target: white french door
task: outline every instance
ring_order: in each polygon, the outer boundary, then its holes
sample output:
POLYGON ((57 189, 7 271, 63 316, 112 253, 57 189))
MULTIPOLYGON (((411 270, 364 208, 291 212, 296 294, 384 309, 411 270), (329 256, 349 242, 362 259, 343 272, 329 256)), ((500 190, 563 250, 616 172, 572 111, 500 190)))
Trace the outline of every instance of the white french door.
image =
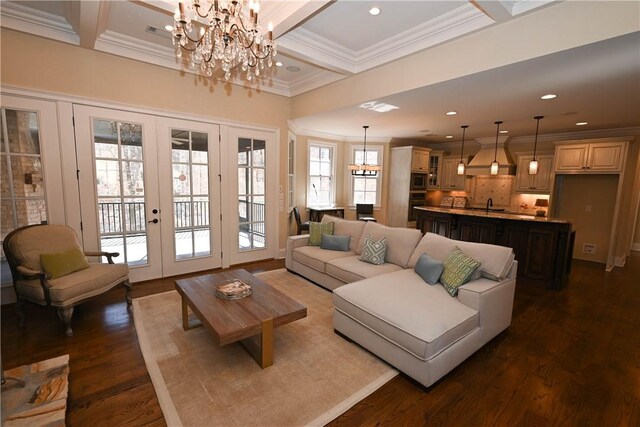
POLYGON ((278 248, 277 221, 278 199, 277 177, 278 173, 278 142, 274 133, 249 129, 230 127, 228 133, 228 161, 225 166, 229 168, 228 175, 231 180, 228 193, 229 241, 230 263, 235 264, 277 257, 278 248))
POLYGON ((101 250, 120 253, 115 262, 128 264, 130 268, 130 278, 133 282, 162 277, 162 245, 160 229, 161 218, 158 179, 158 164, 156 136, 156 120, 155 116, 102 108, 74 105, 76 141, 83 236, 86 250, 101 250))
POLYGON ((158 169, 164 172, 160 174, 160 207, 162 215, 161 227, 163 247, 162 254, 163 275, 168 276, 221 267, 222 263, 222 248, 220 210, 220 169, 219 126, 205 123, 165 118, 158 118, 158 169))

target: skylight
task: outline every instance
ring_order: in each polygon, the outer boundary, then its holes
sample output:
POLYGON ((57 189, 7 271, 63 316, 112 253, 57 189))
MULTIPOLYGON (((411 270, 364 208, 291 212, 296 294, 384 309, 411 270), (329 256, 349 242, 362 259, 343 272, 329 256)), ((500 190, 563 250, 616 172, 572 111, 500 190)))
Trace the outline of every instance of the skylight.
POLYGON ((391 111, 395 109, 398 109, 399 107, 389 104, 375 101, 372 101, 361 104, 360 107, 366 109, 382 113, 391 111))

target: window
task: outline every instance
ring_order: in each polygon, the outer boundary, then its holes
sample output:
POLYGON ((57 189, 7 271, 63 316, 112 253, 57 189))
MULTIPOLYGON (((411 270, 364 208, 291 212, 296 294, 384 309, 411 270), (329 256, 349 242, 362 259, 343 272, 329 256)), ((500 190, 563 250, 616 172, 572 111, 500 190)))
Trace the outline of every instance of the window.
POLYGON ((288 189, 287 187, 288 195, 288 211, 291 212, 295 206, 295 144, 296 140, 293 134, 289 133, 288 152, 288 189))
POLYGON ((330 144, 309 142, 309 176, 307 194, 307 204, 311 206, 317 206, 330 205, 335 202, 335 181, 334 177, 335 171, 335 153, 336 149, 335 145, 330 144))
MULTIPOLYGON (((351 176, 351 184, 350 205, 354 206, 359 203, 372 204, 379 208, 380 204, 382 181, 382 172, 378 172, 377 176, 351 176)), ((382 147, 368 147, 366 153, 366 163, 372 165, 382 165, 382 147)), ((363 146, 357 146, 352 148, 352 162, 358 164, 365 163, 363 146)))

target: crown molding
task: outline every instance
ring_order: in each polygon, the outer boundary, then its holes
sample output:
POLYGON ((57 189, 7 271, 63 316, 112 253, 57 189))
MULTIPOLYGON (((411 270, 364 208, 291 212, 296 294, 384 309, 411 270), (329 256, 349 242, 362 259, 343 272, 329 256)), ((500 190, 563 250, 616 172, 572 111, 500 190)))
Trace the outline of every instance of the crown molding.
POLYGON ((356 62, 356 72, 364 71, 425 49, 490 25, 496 22, 483 13, 470 3, 469 3, 398 34, 384 41, 368 47, 358 52, 356 62))
MULTIPOLYGON (((627 137, 640 137, 640 127, 635 127, 617 128, 569 132, 539 135, 538 142, 557 142, 571 140, 590 139, 612 137, 618 137, 622 138, 627 137)), ((510 144, 514 144, 533 143, 535 136, 531 135, 529 136, 523 136, 515 137, 510 140, 510 144)))
MULTIPOLYGON (((288 120, 288 126, 291 132, 297 136, 304 136, 310 138, 318 138, 340 142, 362 142, 363 136, 348 136, 301 128, 294 120, 288 120)), ((367 136, 367 143, 380 143, 385 144, 391 142, 392 138, 388 137, 375 137, 367 136)))
MULTIPOLYGON (((511 13, 514 17, 521 14, 543 6, 549 3, 551 3, 556 0, 519 0, 514 2, 511 8, 511 13)), ((502 3, 506 3, 504 0, 502 3)))
POLYGON ((47 38, 71 44, 78 45, 80 40, 70 24, 63 17, 27 7, 14 2, 3 1, 0 8, 1 24, 3 27, 47 38))
POLYGON ((344 74, 354 74, 357 70, 357 60, 352 59, 358 57, 356 52, 325 38, 303 28, 298 28, 277 39, 279 50, 302 58, 333 71, 344 74))
POLYGON ((485 27, 495 22, 471 4, 466 4, 431 20, 407 30, 388 39, 359 51, 354 51, 303 28, 298 28, 278 39, 280 50, 288 51, 297 56, 301 56, 314 63, 340 73, 353 74, 365 71, 419 51, 485 27))
POLYGON ((333 73, 329 71, 319 69, 315 71, 304 75, 299 78, 292 81, 289 85, 290 96, 296 96, 309 91, 345 78, 346 76, 339 74, 333 73))

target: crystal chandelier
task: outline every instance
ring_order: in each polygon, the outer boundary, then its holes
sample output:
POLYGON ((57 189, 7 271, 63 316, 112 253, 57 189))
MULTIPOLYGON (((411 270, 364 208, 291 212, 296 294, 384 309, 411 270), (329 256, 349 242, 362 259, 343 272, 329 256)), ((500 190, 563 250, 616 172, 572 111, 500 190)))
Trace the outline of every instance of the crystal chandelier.
POLYGON ((230 79, 232 69, 239 65, 249 81, 260 75, 265 66, 272 67, 276 53, 276 44, 273 40, 272 27, 270 23, 267 35, 263 34, 262 29, 258 22, 258 13, 260 8, 259 1, 249 0, 249 17, 245 15, 243 9, 244 0, 190 0, 188 7, 180 0, 174 16, 173 42, 176 47, 176 56, 181 59, 183 51, 188 52, 189 65, 193 68, 199 67, 205 75, 211 77, 218 64, 224 73, 226 81, 230 79))
POLYGON ((362 164, 353 163, 355 164, 349 164, 348 168, 353 176, 377 176, 377 174, 381 169, 380 165, 368 164, 367 163, 366 138, 366 134, 369 127, 368 125, 363 125, 364 133, 364 137, 363 160, 362 164))

